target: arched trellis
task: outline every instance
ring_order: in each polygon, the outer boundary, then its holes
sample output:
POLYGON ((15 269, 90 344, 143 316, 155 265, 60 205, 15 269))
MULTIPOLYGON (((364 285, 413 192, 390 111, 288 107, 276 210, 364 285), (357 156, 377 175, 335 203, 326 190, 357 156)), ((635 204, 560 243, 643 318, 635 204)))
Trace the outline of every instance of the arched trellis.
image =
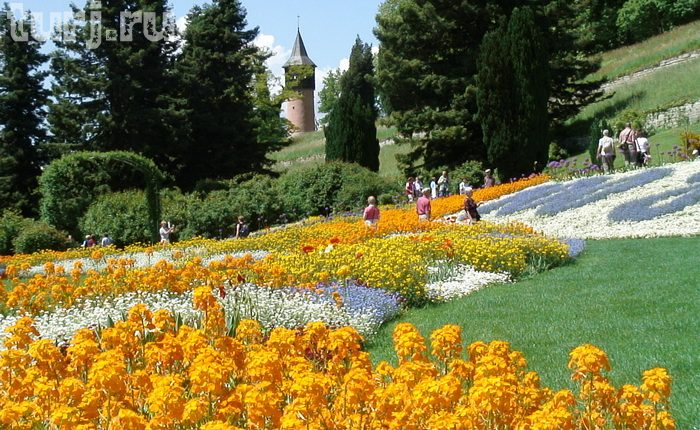
POLYGON ((42 218, 58 228, 73 232, 78 218, 83 215, 95 197, 105 192, 114 191, 106 184, 118 170, 116 165, 128 166, 143 177, 149 214, 149 222, 151 237, 154 242, 158 241, 158 224, 160 216, 160 207, 159 190, 165 176, 152 160, 134 153, 123 151, 111 152, 77 152, 66 155, 47 166, 39 179, 42 196, 41 209, 42 218), (96 167, 95 172, 88 167, 96 167))

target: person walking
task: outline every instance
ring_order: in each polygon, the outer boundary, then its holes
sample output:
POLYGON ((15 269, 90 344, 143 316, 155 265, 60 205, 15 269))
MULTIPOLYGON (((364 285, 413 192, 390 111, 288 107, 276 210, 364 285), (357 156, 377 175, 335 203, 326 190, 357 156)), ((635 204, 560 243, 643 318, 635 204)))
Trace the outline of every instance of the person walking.
POLYGON ((442 174, 438 180, 437 185, 438 183, 438 196, 440 197, 444 197, 448 196, 449 192, 449 179, 448 172, 443 170, 442 174))
POLYGON ((380 211, 376 204, 376 199, 374 196, 370 196, 367 201, 368 205, 364 210, 363 214, 363 218, 364 222, 368 227, 372 227, 376 229, 380 216, 380 211))
POLYGON ((484 181, 483 188, 487 188, 491 187, 495 185, 495 178, 493 177, 491 169, 486 169, 484 172, 484 181))
MULTIPOLYGON (((437 198, 438 187, 437 182, 437 177, 433 177, 430 182, 431 198, 433 199, 437 198)), ((421 193, 422 195, 422 191, 421 189, 421 193)))
POLYGON ((638 156, 637 163, 640 167, 642 166, 646 166, 650 163, 651 159, 650 150, 650 144, 644 132, 640 131, 637 138, 635 142, 638 156))
POLYGON ((430 221, 431 217, 431 204, 430 197, 431 190, 428 188, 424 188, 422 191, 422 196, 417 200, 416 205, 416 210, 418 217, 419 221, 430 221))
POLYGON ((618 141, 620 150, 622 151, 625 161, 625 166, 629 167, 636 165, 637 154, 635 141, 636 139, 636 132, 632 127, 631 123, 627 122, 625 127, 620 133, 618 141))
POLYGON ((603 130, 603 137, 599 141, 597 151, 596 150, 597 159, 600 160, 604 173, 610 173, 614 171, 614 161, 616 157, 615 152, 614 143, 613 139, 609 135, 609 130, 605 129, 607 130, 603 130))
POLYGON ((414 199, 414 178, 410 176, 407 180, 405 187, 405 193, 407 197, 409 203, 412 203, 414 199))

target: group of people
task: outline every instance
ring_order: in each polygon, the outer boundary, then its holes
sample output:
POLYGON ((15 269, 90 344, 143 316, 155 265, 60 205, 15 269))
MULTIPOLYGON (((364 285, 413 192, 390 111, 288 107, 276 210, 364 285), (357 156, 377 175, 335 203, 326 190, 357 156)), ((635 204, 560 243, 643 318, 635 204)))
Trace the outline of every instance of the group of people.
MULTIPOLYGON (((98 245, 104 247, 112 245, 113 241, 109 234, 104 234, 99 241, 99 243, 95 235, 86 235, 84 240, 81 245, 81 247, 86 248, 90 248, 98 245)), ((69 235, 69 241, 72 241, 72 239, 69 235)))
MULTIPOLYGON (((428 189, 431 199, 442 197, 446 197, 450 195, 450 179, 448 171, 443 171, 442 174, 431 179, 429 186, 424 188, 424 186, 420 176, 412 177, 408 177, 405 187, 405 193, 409 203, 413 203, 415 198, 419 198, 424 194, 424 190, 428 189)), ((487 188, 495 185, 495 179, 492 173, 491 169, 486 169, 484 173, 484 181, 483 188, 487 188)), ((467 178, 463 178, 458 187, 458 191, 460 195, 466 195, 466 190, 472 188, 467 178)))
MULTIPOLYGON (((431 199, 449 196, 449 175, 447 171, 443 171, 441 176, 431 181, 430 187, 417 188, 422 185, 420 177, 409 177, 406 184, 405 190, 408 200, 411 204, 416 196, 416 212, 419 221, 430 221, 432 217, 431 199)), ((446 217, 444 221, 459 223, 474 223, 481 219, 477 209, 480 204, 473 199, 473 189, 466 178, 463 178, 458 187, 459 194, 465 196, 463 210, 457 214, 446 217)), ((370 196, 367 201, 368 204, 363 213, 363 220, 367 226, 376 228, 380 217, 380 213, 375 196, 370 196)), ((483 188, 495 186, 495 179, 490 169, 485 169, 483 188)))
POLYGON ((599 141, 596 155, 606 173, 614 171, 614 163, 616 156, 616 146, 622 152, 625 162, 625 167, 640 167, 648 165, 651 159, 650 148, 650 144, 643 131, 634 129, 630 123, 627 123, 625 127, 620 133, 616 145, 614 140, 610 135, 609 130, 603 130, 603 136, 599 141))

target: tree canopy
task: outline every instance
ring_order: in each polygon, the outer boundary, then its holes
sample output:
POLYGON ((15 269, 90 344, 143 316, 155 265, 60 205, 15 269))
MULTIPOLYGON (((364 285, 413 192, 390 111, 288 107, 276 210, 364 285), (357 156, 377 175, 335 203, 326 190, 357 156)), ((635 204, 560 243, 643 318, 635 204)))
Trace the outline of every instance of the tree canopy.
POLYGON ((373 79, 374 73, 373 57, 370 45, 362 42, 358 36, 351 51, 349 68, 343 75, 340 81, 340 94, 329 115, 328 124, 325 130, 326 144, 326 161, 338 160, 348 162, 355 162, 374 171, 379 171, 379 145, 376 135, 376 122, 378 114, 376 104, 373 79))
POLYGON ((45 141, 46 135, 43 125, 45 114, 43 108, 47 99, 47 92, 42 85, 47 73, 41 69, 48 58, 40 52, 41 44, 30 33, 32 19, 30 15, 13 23, 15 19, 9 7, 6 3, 4 8, 0 13, 0 202, 0 209, 12 208, 20 211, 25 215, 35 215, 37 199, 36 190, 41 164, 39 145, 45 141), (19 40, 24 34, 26 41, 19 40))

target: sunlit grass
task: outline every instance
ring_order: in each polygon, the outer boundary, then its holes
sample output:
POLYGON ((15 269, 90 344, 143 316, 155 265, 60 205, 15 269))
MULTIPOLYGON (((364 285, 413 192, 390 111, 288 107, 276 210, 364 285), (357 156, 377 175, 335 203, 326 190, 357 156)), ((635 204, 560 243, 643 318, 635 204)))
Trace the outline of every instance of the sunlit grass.
POLYGON ((391 333, 397 322, 412 322, 426 336, 433 330, 445 324, 457 324, 462 327, 464 340, 467 344, 477 340, 507 340, 527 357, 530 367, 542 377, 543 384, 555 388, 572 387, 566 366, 569 352, 576 346, 585 343, 593 343, 608 352, 613 370, 611 376, 614 383, 639 383, 643 370, 659 366, 668 368, 673 378, 672 407, 680 428, 693 428, 700 425, 700 344, 697 335, 700 331, 700 291, 697 287, 700 269, 697 263, 697 251, 700 247, 700 237, 596 241, 589 242, 587 250, 572 264, 549 271, 515 284, 493 286, 449 303, 410 310, 398 320, 386 325, 368 346, 374 361, 392 360, 391 333))
POLYGON ((700 48, 700 20, 676 28, 670 31, 633 45, 623 47, 603 53, 601 57, 601 69, 591 77, 596 78, 605 77, 612 79, 633 73, 655 65, 663 60, 696 50, 700 48))

